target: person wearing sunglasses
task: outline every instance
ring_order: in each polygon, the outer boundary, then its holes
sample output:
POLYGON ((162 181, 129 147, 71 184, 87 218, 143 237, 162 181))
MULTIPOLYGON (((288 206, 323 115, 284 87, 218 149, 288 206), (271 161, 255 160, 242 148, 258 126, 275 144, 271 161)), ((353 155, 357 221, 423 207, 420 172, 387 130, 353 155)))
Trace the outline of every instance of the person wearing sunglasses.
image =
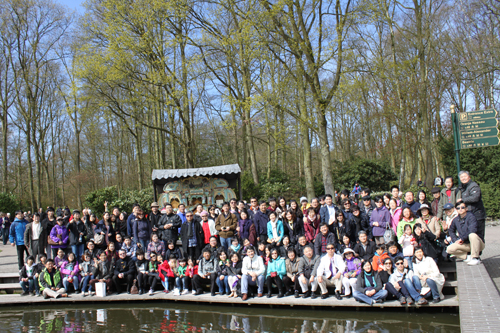
MULTIPOLYGON (((342 299, 341 295, 342 287, 342 274, 346 270, 346 265, 341 256, 335 253, 336 248, 335 243, 329 242, 326 247, 327 254, 321 258, 320 263, 317 269, 317 278, 319 285, 321 289, 321 298, 324 299, 328 298, 328 291, 327 287, 331 286, 335 286, 335 295, 338 300, 342 299)), ((315 298, 318 296, 314 293, 311 298, 315 298)))
POLYGON ((451 238, 452 244, 449 245, 446 250, 448 254, 453 255, 460 259, 464 259, 471 266, 480 264, 479 254, 485 248, 484 239, 478 233, 478 224, 475 215, 467 210, 466 204, 460 201, 455 206, 458 212, 458 215, 452 222, 449 229, 449 235, 451 238))
MULTIPOLYGON (((413 304, 413 300, 408 290, 405 285, 404 281, 407 279, 412 279, 413 275, 413 271, 409 269, 404 266, 404 257, 397 257, 394 262, 395 269, 389 278, 389 282, 386 284, 385 289, 398 299, 401 305, 407 304, 409 305, 413 304)), ((392 265, 392 262, 386 261, 384 263, 384 265, 392 265)))

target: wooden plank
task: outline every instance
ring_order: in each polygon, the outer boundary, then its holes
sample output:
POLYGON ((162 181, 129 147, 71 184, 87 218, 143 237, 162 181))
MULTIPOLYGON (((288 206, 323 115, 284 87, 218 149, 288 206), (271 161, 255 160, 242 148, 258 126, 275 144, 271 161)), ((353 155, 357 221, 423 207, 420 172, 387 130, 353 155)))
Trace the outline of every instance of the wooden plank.
MULTIPOLYGON (((251 298, 246 301, 242 301, 241 298, 230 298, 218 295, 212 297, 209 293, 197 296, 191 295, 174 296, 170 293, 156 292, 153 296, 143 295, 131 295, 127 294, 113 295, 102 298, 97 296, 89 297, 91 296, 84 297, 80 294, 70 294, 70 298, 64 298, 44 300, 42 297, 21 297, 18 295, 0 295, 0 305, 44 304, 59 302, 86 303, 90 302, 94 303, 107 302, 115 303, 128 302, 161 301, 180 302, 234 305, 277 306, 302 307, 312 307, 365 308, 400 308, 402 312, 408 306, 401 306, 398 301, 388 301, 382 304, 376 304, 372 306, 364 303, 359 303, 352 298, 339 301, 335 297, 331 296, 327 299, 295 299, 293 296, 285 297, 278 299, 275 295, 271 298, 251 298)), ((411 308, 422 308, 426 307, 441 308, 454 308, 458 307, 458 300, 456 296, 446 296, 444 300, 437 304, 430 304, 425 306, 419 307, 412 305, 411 308)))

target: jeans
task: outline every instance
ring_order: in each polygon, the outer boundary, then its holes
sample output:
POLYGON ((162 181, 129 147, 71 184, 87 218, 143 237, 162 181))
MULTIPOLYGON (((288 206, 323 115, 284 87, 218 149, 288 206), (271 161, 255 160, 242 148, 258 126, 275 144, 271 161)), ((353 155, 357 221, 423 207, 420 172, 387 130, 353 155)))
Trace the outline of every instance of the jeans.
POLYGON ((9 239, 9 228, 3 228, 2 231, 3 245, 6 245, 9 239))
POLYGON ((368 296, 364 293, 362 293, 356 290, 353 291, 353 295, 356 300, 364 302, 371 305, 375 300, 381 299, 385 299, 387 296, 387 290, 381 289, 372 296, 368 296))
POLYGON ((224 280, 220 280, 220 276, 216 278, 216 282, 218 286, 219 290, 219 292, 221 295, 225 293, 224 292, 228 294, 230 293, 230 290, 228 282, 228 276, 224 276, 224 280))
POLYGON ((146 254, 148 244, 148 240, 144 239, 139 239, 138 242, 138 244, 141 244, 142 248, 142 249, 146 254))
POLYGON ((412 258, 414 257, 410 256, 405 256, 404 259, 406 259, 408 263, 408 269, 411 270, 412 270, 413 265, 412 258))
POLYGON ((403 281, 399 281, 398 284, 401 287, 399 291, 391 284, 393 283, 388 283, 385 285, 385 289, 395 297, 398 299, 403 296, 406 297, 411 297, 403 281))
MULTIPOLYGON (((433 299, 438 299, 440 298, 440 294, 436 284, 433 280, 428 278, 426 281, 431 291, 422 296, 422 297, 427 298, 431 295, 432 295, 433 299)), ((416 291, 420 292, 422 288, 420 280, 418 276, 413 276, 412 281, 413 286, 415 287, 416 291)))
POLYGON ((81 256, 83 255, 84 249, 84 244, 81 244, 77 245, 71 245, 72 252, 75 254, 75 258, 77 258, 77 261, 81 262, 81 256))
MULTIPOLYGON (((405 279, 403 282, 408 292, 413 300, 418 301, 419 301, 422 297, 418 291, 416 290, 414 285, 411 279, 405 279)), ((420 281, 419 284, 420 286, 420 281)))
MULTIPOLYGON (((69 290, 69 286, 70 282, 68 281, 69 277, 68 276, 63 278, 63 285, 65 290, 69 290)), ((77 291, 79 288, 78 278, 77 277, 73 277, 73 281, 72 283, 75 291, 77 291)))
POLYGON ((264 284, 264 277, 263 275, 259 275, 256 280, 257 281, 252 281, 252 276, 248 275, 244 275, 242 276, 241 287, 241 293, 243 294, 247 294, 248 292, 248 286, 251 285, 257 285, 258 287, 258 292, 259 294, 263 294, 264 284))
POLYGON ((88 275, 84 277, 82 277, 82 292, 90 292, 92 289, 92 287, 89 282, 90 282, 91 278, 92 280, 92 275, 88 275), (88 291, 87 289, 88 287, 88 291))
POLYGON ((176 286, 179 290, 180 291, 184 290, 188 290, 189 284, 189 277, 185 276, 183 277, 177 277, 175 281, 176 285, 176 286))
POLYGON ((23 292, 31 292, 35 291, 35 280, 33 279, 28 279, 28 281, 24 282, 25 281, 20 281, 20 284, 23 290, 23 292))
POLYGON ((231 238, 226 238, 220 237, 221 246, 225 248, 226 252, 231 244, 231 238))

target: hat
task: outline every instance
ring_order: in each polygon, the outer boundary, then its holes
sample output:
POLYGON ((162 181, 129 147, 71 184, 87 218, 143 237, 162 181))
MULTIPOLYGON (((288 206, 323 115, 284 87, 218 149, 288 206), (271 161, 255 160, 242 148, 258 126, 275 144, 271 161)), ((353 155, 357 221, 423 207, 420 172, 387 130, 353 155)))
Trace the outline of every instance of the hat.
POLYGON ((75 209, 74 211, 73 209, 73 214, 81 214, 79 210, 75 209))
POLYGON ((54 212, 55 211, 54 208, 49 206, 47 209, 47 212, 51 211, 54 212))
POLYGON ((346 254, 349 253, 354 253, 352 254, 356 253, 351 249, 349 248, 345 248, 342 255, 343 255, 344 258, 346 254))
POLYGON ((208 212, 204 210, 204 212, 203 210, 200 214, 200 216, 208 216, 208 212))
POLYGON ((432 187, 431 193, 434 193, 432 194, 437 193, 438 193, 442 190, 438 187, 434 187, 433 189, 432 187))
POLYGON ((420 208, 416 211, 420 212, 422 209, 428 209, 430 212, 430 207, 426 204, 421 204, 420 208))
POLYGON ((300 201, 301 203, 305 201, 305 202, 309 202, 308 201, 307 197, 304 196, 300 198, 300 201))
POLYGON ((153 202, 151 205, 151 207, 159 207, 159 206, 157 202, 153 202))
POLYGON ((362 200, 365 200, 363 201, 367 200, 371 200, 371 196, 369 195, 362 197, 362 200))
POLYGON ((443 208, 444 210, 448 210, 454 208, 454 205, 450 203, 446 203, 443 208))
POLYGON ((166 208, 164 208, 161 210, 161 214, 166 214, 166 208))

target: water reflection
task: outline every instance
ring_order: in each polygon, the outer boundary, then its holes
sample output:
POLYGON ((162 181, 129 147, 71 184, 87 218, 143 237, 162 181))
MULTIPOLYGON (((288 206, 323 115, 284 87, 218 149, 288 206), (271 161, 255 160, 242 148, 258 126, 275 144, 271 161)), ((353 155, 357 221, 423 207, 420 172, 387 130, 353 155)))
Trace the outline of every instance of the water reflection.
POLYGON ((173 306, 169 304, 167 309, 161 307, 157 304, 144 304, 142 308, 131 308, 127 306, 100 308, 100 304, 95 304, 95 309, 86 309, 77 306, 71 309, 63 310, 52 308, 33 308, 23 311, 18 308, 0 312, 0 331, 5 332, 172 332, 300 332, 336 332, 340 333, 363 332, 432 332, 436 333, 459 332, 458 315, 450 314, 429 314, 345 312, 300 310, 253 309, 226 307, 216 307, 191 305, 173 306))

